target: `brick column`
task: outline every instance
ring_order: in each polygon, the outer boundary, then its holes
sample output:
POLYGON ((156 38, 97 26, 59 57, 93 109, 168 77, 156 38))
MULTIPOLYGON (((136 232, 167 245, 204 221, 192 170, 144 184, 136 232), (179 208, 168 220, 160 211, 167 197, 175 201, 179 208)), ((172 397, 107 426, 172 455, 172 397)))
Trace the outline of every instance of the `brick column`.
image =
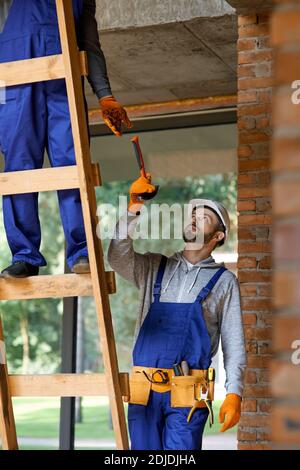
POLYGON ((248 358, 248 367, 245 378, 245 390, 243 399, 242 416, 238 431, 238 449, 270 449, 270 412, 271 400, 269 382, 269 370, 272 331, 271 290, 272 275, 271 270, 271 195, 270 181, 271 171, 271 109, 273 52, 270 46, 270 23, 268 14, 253 14, 238 17, 238 194, 238 254, 238 276, 241 288, 244 324, 248 358))
POLYGON ((296 80, 300 80, 300 5, 298 0, 277 0, 278 6, 272 17, 272 43, 275 49, 275 90, 273 112, 274 136, 272 166, 273 172, 274 230, 274 297, 275 311, 273 348, 275 354, 272 370, 272 388, 274 399, 274 407, 272 415, 272 435, 275 446, 282 449, 287 448, 300 449, 300 104, 293 104, 291 97, 294 90, 291 85, 296 80))

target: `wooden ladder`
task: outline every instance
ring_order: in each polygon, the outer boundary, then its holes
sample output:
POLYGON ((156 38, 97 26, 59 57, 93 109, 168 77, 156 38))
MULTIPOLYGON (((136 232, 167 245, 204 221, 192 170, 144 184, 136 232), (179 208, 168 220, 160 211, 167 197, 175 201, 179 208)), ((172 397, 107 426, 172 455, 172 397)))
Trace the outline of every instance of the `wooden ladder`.
POLYGON ((115 293, 115 280, 113 272, 105 272, 102 247, 96 233, 97 224, 95 187, 101 184, 99 166, 91 164, 91 159, 81 77, 87 74, 86 53, 78 51, 72 5, 72 0, 56 0, 56 4, 62 50, 63 54, 0 64, 0 79, 8 86, 65 78, 67 89, 77 165, 64 167, 4 173, 0 175, 0 195, 6 195, 78 188, 80 190, 91 272, 83 275, 70 274, 50 276, 45 275, 20 279, 0 279, 0 300, 47 298, 61 297, 94 296, 105 374, 12 375, 8 374, 5 356, 5 348, 2 325, 0 319, 0 429, 3 449, 10 450, 18 449, 18 445, 11 397, 32 396, 94 396, 109 395, 114 430, 118 449, 128 449, 128 437, 122 395, 126 401, 128 394, 128 375, 119 373, 109 298, 109 294, 115 293))

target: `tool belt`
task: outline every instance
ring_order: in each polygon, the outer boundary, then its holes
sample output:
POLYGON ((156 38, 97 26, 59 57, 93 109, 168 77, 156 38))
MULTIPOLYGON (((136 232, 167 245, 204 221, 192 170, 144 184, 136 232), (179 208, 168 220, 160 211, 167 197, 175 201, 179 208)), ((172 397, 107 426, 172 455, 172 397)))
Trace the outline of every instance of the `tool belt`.
POLYGON ((191 408, 187 421, 190 421, 193 413, 197 408, 208 408, 210 417, 210 426, 213 422, 213 416, 211 403, 214 398, 214 369, 210 368, 206 370, 191 369, 188 376, 174 376, 174 369, 165 369, 134 366, 131 371, 129 379, 130 393, 129 403, 147 406, 151 390, 160 393, 171 392, 171 407, 187 407, 191 408))

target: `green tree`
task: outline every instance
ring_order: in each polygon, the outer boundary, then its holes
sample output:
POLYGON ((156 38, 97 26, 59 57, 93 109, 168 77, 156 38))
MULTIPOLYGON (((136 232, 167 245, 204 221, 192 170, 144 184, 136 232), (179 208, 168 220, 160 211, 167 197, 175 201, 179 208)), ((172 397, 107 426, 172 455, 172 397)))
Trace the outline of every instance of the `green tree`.
MULTIPOLYGON (((0 303, 0 311, 3 321, 9 367, 11 372, 51 372, 57 370, 60 363, 60 339, 62 304, 61 299, 38 299, 27 301, 9 301, 0 303)), ((42 230, 42 245, 41 249, 49 264, 41 270, 41 274, 54 274, 63 269, 63 263, 64 239, 59 214, 56 193, 41 193, 39 199, 40 215, 42 230)), ((6 242, 4 229, 2 224, 1 231, 1 250, 0 261, 2 269, 11 262, 11 254, 6 242)), ((6 280, 0 280, 0 285, 6 280)))
MULTIPOLYGON (((0 303, 0 313, 3 318, 10 372, 40 372, 49 373, 59 370, 60 366, 61 323, 62 305, 61 299, 44 299, 27 301, 9 301, 0 303)), ((235 251, 237 219, 236 214, 236 174, 220 174, 174 180, 162 180, 157 182, 161 186, 155 202, 159 204, 187 203, 191 198, 207 198, 222 201, 229 210, 232 224, 231 236, 225 246, 218 249, 219 252, 235 251)), ((120 368, 124 370, 128 369, 130 364, 134 330, 139 299, 139 294, 136 288, 117 275, 117 293, 110 297, 120 368)), ((56 193, 41 193, 40 198, 40 215, 42 230, 42 251, 48 262, 48 266, 41 270, 41 274, 55 274, 63 272, 64 262, 64 238, 59 214, 56 193)), ((94 302, 93 298, 83 298, 85 337, 85 357, 84 364, 85 370, 96 371, 103 369, 102 359, 99 350, 99 339, 94 302)), ((148 251, 162 252, 168 256, 183 248, 183 241, 174 239, 168 240, 160 239, 156 240, 135 240, 135 249, 142 253, 148 251)), ((110 203, 117 207, 120 194, 127 196, 131 180, 106 184, 97 189, 97 203, 110 203)), ((5 238, 3 224, 0 228, 0 261, 2 269, 10 263, 11 257, 5 238)), ((104 253, 105 259, 110 240, 103 240, 104 253)), ((0 280, 0 286, 6 280, 0 280)), ((102 220, 103 225, 109 221, 102 220)), ((106 261, 106 269, 110 268, 106 261)))

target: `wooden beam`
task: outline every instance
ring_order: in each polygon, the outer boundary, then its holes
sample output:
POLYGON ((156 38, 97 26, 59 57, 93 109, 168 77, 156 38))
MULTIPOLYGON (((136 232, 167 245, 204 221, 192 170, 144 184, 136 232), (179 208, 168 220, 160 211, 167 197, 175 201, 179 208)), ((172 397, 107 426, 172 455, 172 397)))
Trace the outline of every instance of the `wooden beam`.
MULTIPOLYGON (((138 118, 171 114, 200 111, 233 107, 237 105, 237 95, 233 95, 217 96, 200 98, 186 99, 162 102, 158 102, 136 105, 130 105, 126 106, 126 110, 131 118, 138 118)), ((95 124, 103 121, 100 108, 97 108, 89 110, 89 120, 90 124, 95 124)))
POLYGON ((98 322, 99 335, 101 339, 103 361, 108 387, 113 425, 116 437, 117 449, 124 450, 129 448, 129 444, 126 421, 120 386, 118 363, 107 285, 103 280, 105 276, 105 271, 102 247, 97 236, 97 227, 98 223, 97 212, 97 202, 94 188, 90 184, 92 177, 91 159, 84 101, 76 43, 76 34, 74 21, 70 20, 73 13, 71 0, 56 0, 59 28, 66 75, 66 83, 68 95, 75 152, 79 178, 82 208, 90 262, 92 283, 98 322))
MULTIPOLYGON (((63 59, 62 55, 53 55, 44 57, 10 62, 0 64, 0 75, 1 81, 5 83, 6 86, 11 86, 50 80, 65 78, 65 72, 63 59)), ((80 74, 84 76, 87 75, 87 65, 86 52, 79 52, 80 74)))
POLYGON ((16 432, 14 417, 12 404, 8 374, 6 360, 3 332, 2 322, 0 316, 0 435, 2 439, 2 446, 3 450, 17 450, 18 446, 16 432))
MULTIPOLYGON (((46 191, 52 191, 79 188, 79 183, 77 167, 75 166, 67 166, 63 167, 47 168, 43 169, 1 173, 0 176, 0 195, 22 194, 46 191)), ((92 166, 92 175, 93 185, 96 187, 101 185, 101 179, 99 165, 94 163, 92 166)))
MULTIPOLYGON (((40 298, 59 298, 68 297, 89 296, 93 296, 93 291, 91 278, 90 274, 65 274, 61 275, 46 275, 34 276, 22 279, 14 279, 0 278, 0 300, 22 300, 40 298)), ((107 285, 108 293, 112 294, 116 292, 116 286, 113 272, 109 271, 105 273, 107 285)))
MULTIPOLYGON (((108 389, 106 379, 104 374, 77 374, 72 374, 37 375, 9 375, 9 385, 12 397, 74 397, 97 396, 108 396, 108 389)), ((126 400, 128 394, 128 373, 120 373, 119 376, 121 391, 126 400)))

